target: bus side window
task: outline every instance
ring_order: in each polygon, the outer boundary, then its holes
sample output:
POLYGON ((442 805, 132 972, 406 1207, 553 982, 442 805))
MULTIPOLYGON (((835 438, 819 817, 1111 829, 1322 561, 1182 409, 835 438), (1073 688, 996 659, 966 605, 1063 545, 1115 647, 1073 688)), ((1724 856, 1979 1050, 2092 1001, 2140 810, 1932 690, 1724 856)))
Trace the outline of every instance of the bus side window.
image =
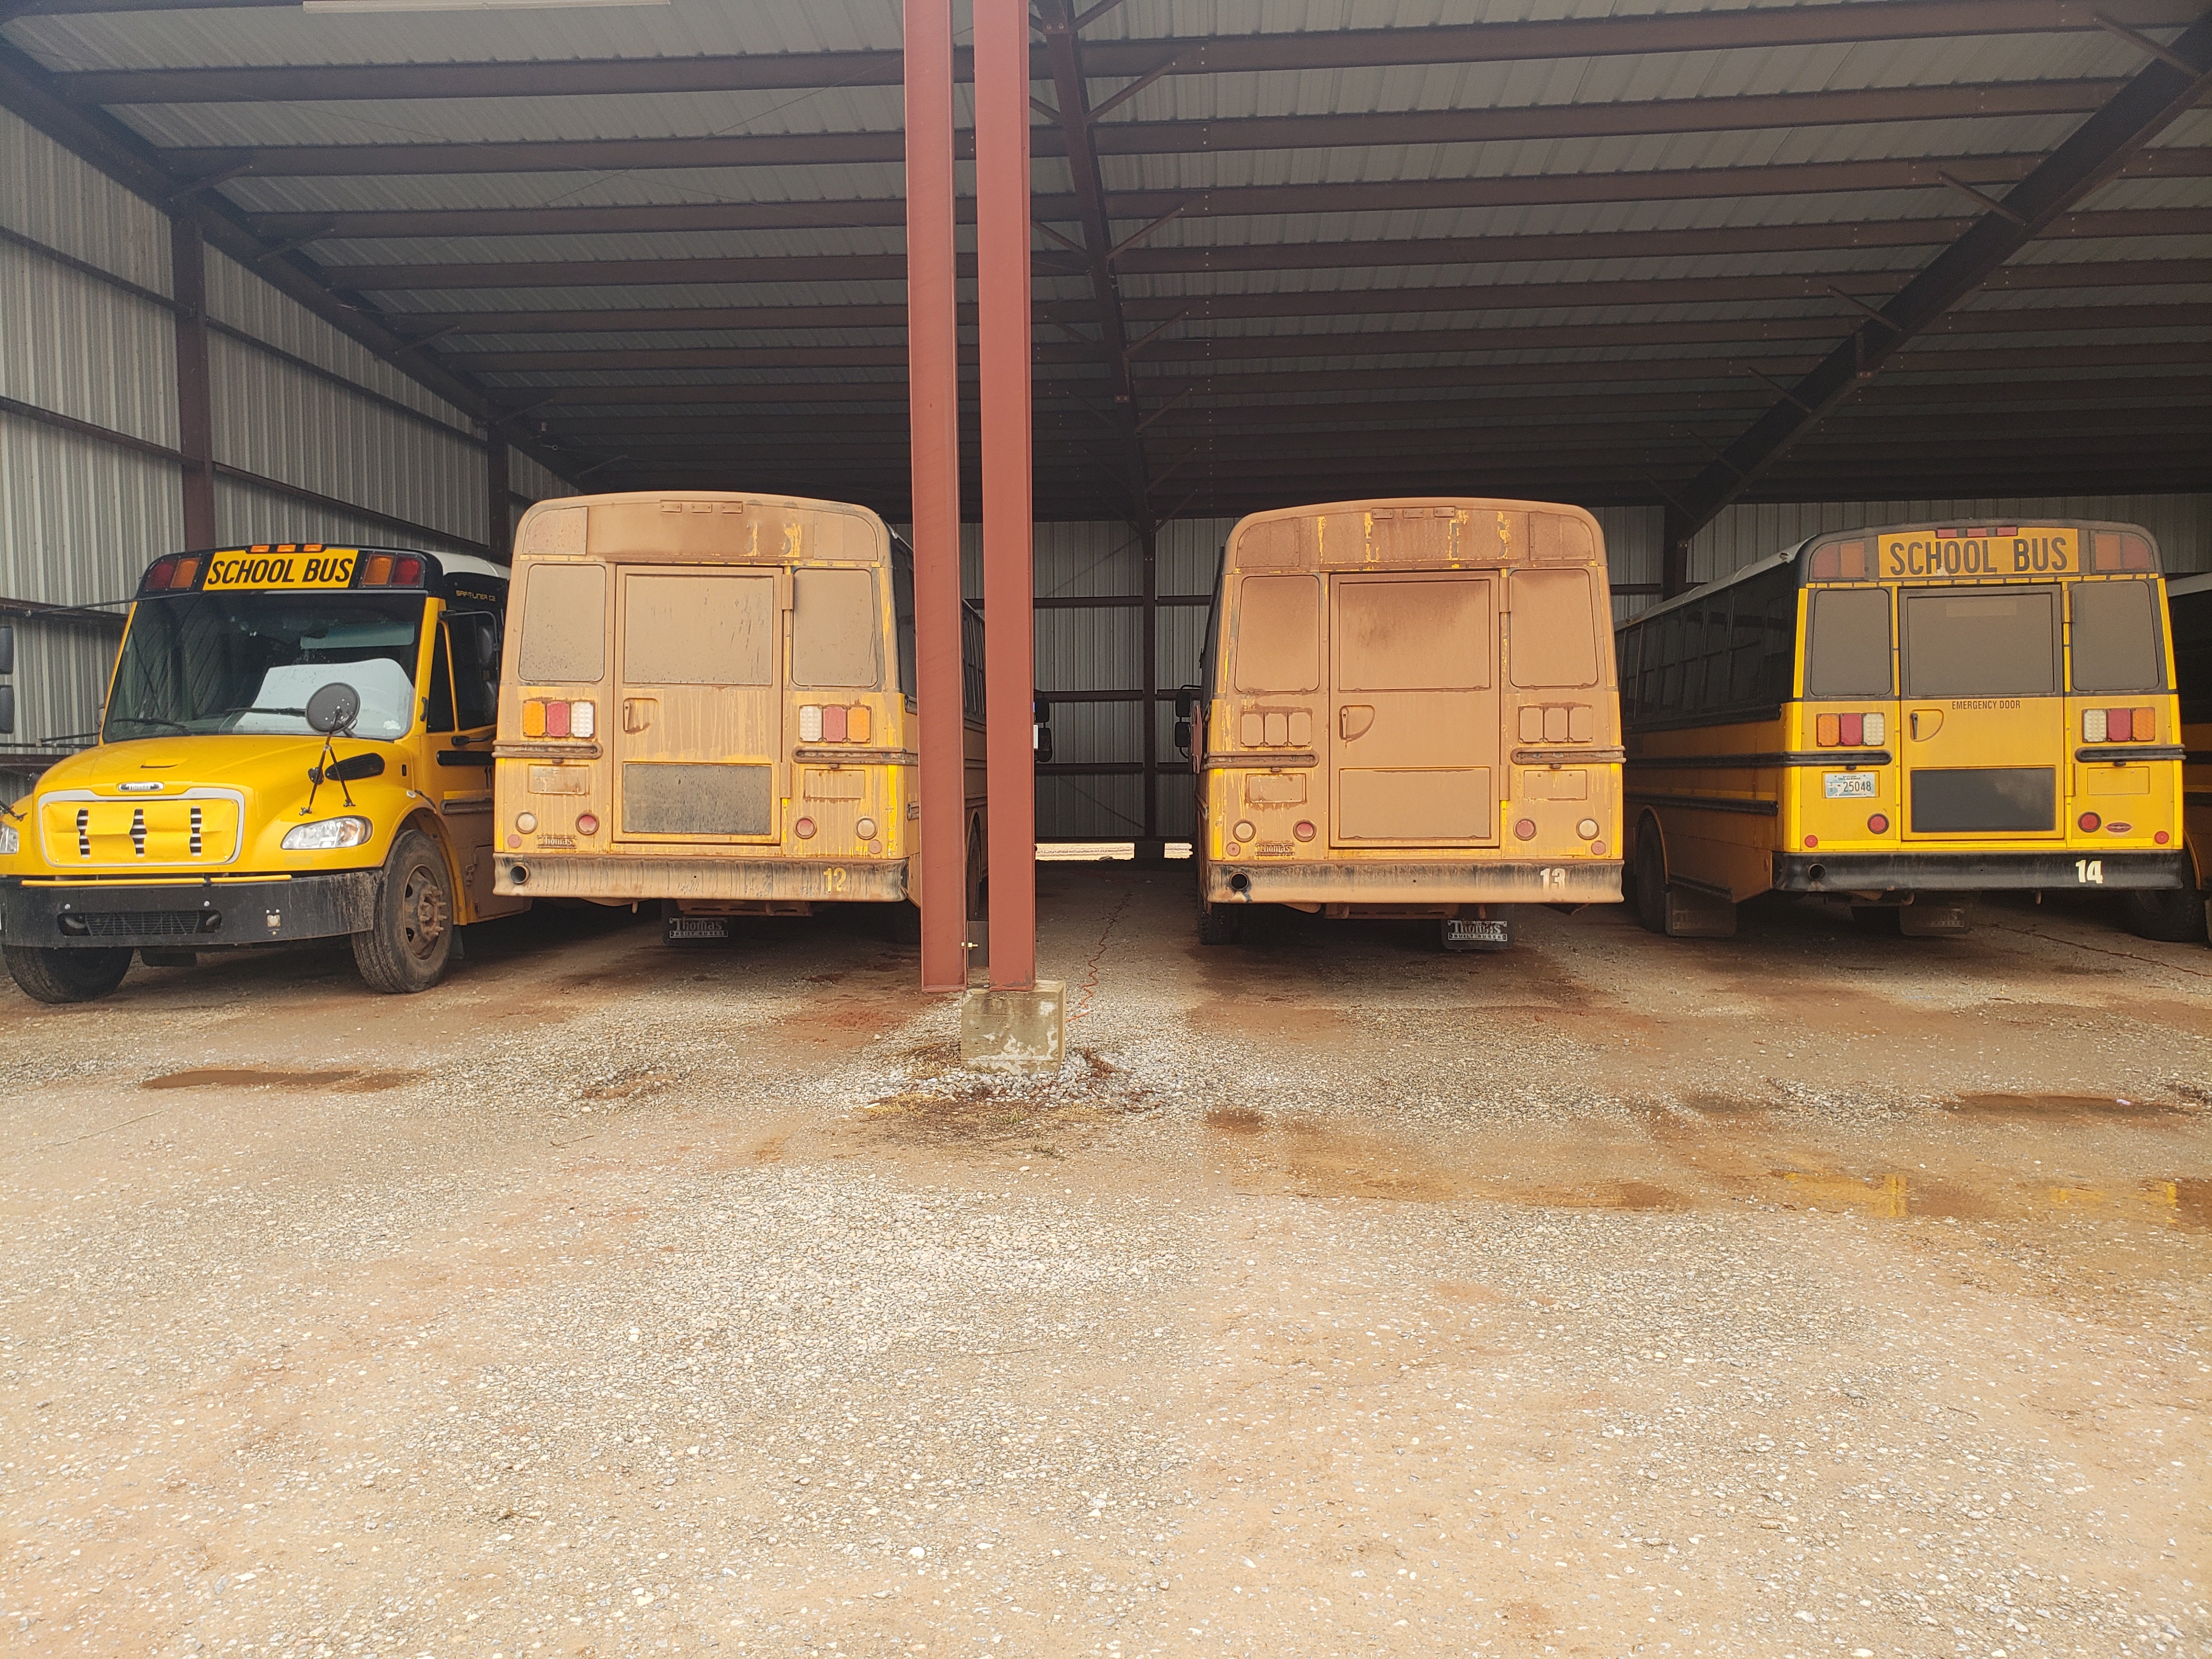
POLYGON ((450 629, 442 623, 431 644, 432 672, 426 701, 425 731, 434 734, 455 731, 453 685, 448 665, 450 629))
POLYGON ((1617 636, 1617 684, 1621 700, 1624 715, 1634 714, 1638 706, 1637 662, 1642 629, 1630 627, 1617 636))
POLYGON ((916 605, 913 554, 902 544, 893 543, 891 567, 896 668, 899 687, 909 706, 915 702, 917 692, 916 605))
POLYGON ((1660 622, 1662 671, 1658 702, 1671 713, 1683 712, 1684 641, 1686 617, 1681 610, 1668 612, 1660 622))
POLYGON ((2173 636, 2176 684, 2180 695, 2180 718, 2185 724, 2212 723, 2212 589, 2170 600, 2170 620, 2173 636))
POLYGON ((879 621, 872 571, 844 568, 801 568, 793 572, 793 611, 791 677, 793 685, 808 688, 871 689, 880 684, 879 621))
POLYGON ((445 624, 448 634, 457 729, 468 730, 495 724, 501 628, 500 617, 489 612, 448 611, 445 624))

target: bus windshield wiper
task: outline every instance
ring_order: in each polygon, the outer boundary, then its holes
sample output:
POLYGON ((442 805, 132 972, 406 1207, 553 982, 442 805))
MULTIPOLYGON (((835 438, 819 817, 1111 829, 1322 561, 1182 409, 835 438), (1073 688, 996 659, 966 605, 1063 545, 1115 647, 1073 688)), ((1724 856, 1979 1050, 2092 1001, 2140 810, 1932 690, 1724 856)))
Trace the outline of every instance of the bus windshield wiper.
POLYGON ((224 708, 216 712, 213 718, 221 718, 230 715, 247 713, 295 716, 304 718, 306 710, 302 708, 290 708, 250 706, 240 706, 224 708))
POLYGON ((174 732, 188 735, 192 734, 190 727, 185 724, 162 717, 117 715, 111 717, 111 723, 118 722, 154 725, 166 727, 174 732))

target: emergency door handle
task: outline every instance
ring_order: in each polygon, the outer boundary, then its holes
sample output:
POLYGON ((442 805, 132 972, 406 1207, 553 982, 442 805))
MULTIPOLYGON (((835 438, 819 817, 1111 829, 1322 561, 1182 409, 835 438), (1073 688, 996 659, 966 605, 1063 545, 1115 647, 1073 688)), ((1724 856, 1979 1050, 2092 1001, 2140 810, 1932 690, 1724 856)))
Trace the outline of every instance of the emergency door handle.
POLYGON ((650 698, 627 698, 623 704, 623 728, 626 733, 641 733, 650 726, 657 700, 650 698))
POLYGON ((1370 729, 1374 722, 1376 711, 1371 705, 1344 705, 1340 708, 1339 726, 1340 738, 1348 741, 1357 739, 1370 729))
POLYGON ((1910 713, 1911 733, 1915 741, 1923 741, 1933 738, 1941 727, 1943 719, 1943 712, 1939 709, 1916 709, 1910 713))

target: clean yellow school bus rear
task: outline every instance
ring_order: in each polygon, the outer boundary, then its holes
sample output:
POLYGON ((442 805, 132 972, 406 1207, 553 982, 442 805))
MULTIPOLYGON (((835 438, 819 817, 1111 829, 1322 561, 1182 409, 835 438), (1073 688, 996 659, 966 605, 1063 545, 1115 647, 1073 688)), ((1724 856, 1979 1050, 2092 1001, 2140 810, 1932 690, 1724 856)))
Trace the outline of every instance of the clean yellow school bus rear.
MULTIPOLYGON (((670 938, 722 938, 734 916, 806 914, 820 903, 899 904, 898 921, 910 921, 918 824, 912 556, 868 508, 842 503, 736 493, 690 491, 566 498, 534 506, 518 528, 507 679, 499 715, 495 792, 501 893, 615 902, 666 901, 670 938)), ((983 815, 979 748, 969 784, 970 848, 980 857, 983 815)))
POLYGON ((1905 526, 1828 533, 1640 617, 1621 631, 1631 811, 1637 827, 1633 864, 1639 915, 1654 931, 1710 935, 1734 931, 1735 902, 1769 890, 1848 898, 1864 918, 1929 935, 1965 931, 1966 901, 1978 891, 2063 889, 2163 890, 2182 886, 2182 757, 2165 594, 2155 543, 2136 526, 2076 524, 1905 526))

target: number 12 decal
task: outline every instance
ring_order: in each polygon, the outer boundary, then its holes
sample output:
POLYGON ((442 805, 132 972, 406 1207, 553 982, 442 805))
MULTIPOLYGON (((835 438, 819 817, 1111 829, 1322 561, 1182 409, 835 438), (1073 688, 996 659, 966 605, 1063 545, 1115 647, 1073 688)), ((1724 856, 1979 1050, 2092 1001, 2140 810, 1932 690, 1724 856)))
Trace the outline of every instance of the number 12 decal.
POLYGON ((2102 884, 2104 880, 2101 860, 2075 860, 2077 882, 2088 884, 2102 884))

